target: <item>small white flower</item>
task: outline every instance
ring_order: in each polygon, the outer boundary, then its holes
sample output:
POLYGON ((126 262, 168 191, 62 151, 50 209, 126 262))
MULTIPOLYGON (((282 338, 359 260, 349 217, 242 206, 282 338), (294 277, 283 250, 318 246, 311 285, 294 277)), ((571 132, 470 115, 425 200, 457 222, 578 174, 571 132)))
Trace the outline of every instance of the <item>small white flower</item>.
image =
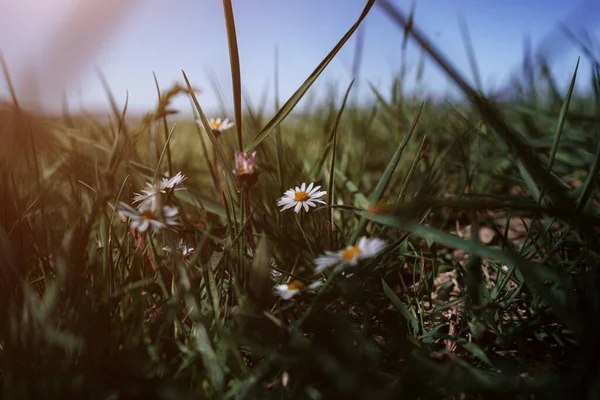
POLYGON ((288 300, 303 291, 315 292, 319 287, 323 285, 323 281, 319 281, 313 282, 307 287, 302 281, 296 280, 288 284, 284 284, 276 285, 274 289, 275 289, 276 294, 280 296, 283 300, 288 300))
POLYGON ((326 251, 324 255, 317 257, 314 262, 316 266, 315 271, 318 273, 330 267, 337 266, 335 271, 341 270, 348 266, 356 266, 360 260, 371 258, 377 255, 385 248, 387 244, 384 240, 376 238, 370 239, 366 237, 361 237, 356 245, 347 247, 343 250, 338 251, 338 252, 326 251))
POLYGON ((316 207, 316 203, 327 204, 323 201, 317 199, 327 194, 327 191, 318 191, 322 186, 317 186, 313 188, 314 183, 310 183, 307 188, 305 183, 302 183, 301 186, 294 189, 290 189, 285 192, 283 197, 277 200, 277 206, 282 207, 281 211, 294 207, 294 210, 297 214, 303 206, 305 212, 309 212, 309 207, 316 207))
POLYGON ((180 172, 182 171, 180 171, 173 177, 169 179, 170 178, 163 178, 160 185, 161 189, 166 190, 170 190, 175 189, 175 187, 183 182, 187 177, 180 172))
MULTIPOLYGON (((219 118, 216 119, 212 118, 209 120, 209 124, 214 134, 218 135, 222 133, 226 130, 232 128, 235 124, 227 118, 223 119, 219 118)), ((205 128, 201 120, 196 120, 197 124, 202 128, 205 128)))
POLYGON ((169 226, 174 226, 178 225, 177 217, 178 211, 175 207, 165 206, 163 208, 162 216, 157 215, 152 209, 148 208, 135 209, 123 202, 119 202, 118 210, 121 215, 131 219, 130 226, 138 231, 142 233, 146 231, 151 227, 154 232, 169 226))
MULTIPOLYGON (((188 246, 183 240, 184 239, 180 239, 180 240, 175 251, 176 253, 180 254, 184 257, 187 257, 192 255, 194 251, 194 248, 188 246)), ((167 253, 172 253, 172 250, 170 246, 166 246, 162 249, 167 253)))
POLYGON ((141 203, 137 206, 139 210, 140 209, 144 209, 155 210, 157 205, 157 201, 156 196, 161 192, 165 193, 159 186, 149 183, 145 183, 148 189, 140 191, 143 193, 136 193, 132 203, 141 203))
POLYGON ((138 209, 147 209, 156 210, 157 206, 157 197, 160 193, 165 194, 171 190, 177 190, 182 188, 175 188, 187 178, 179 171, 173 178, 163 178, 159 184, 155 185, 151 183, 146 183, 147 189, 140 191, 143 193, 136 193, 133 202, 138 203, 139 201, 138 209))

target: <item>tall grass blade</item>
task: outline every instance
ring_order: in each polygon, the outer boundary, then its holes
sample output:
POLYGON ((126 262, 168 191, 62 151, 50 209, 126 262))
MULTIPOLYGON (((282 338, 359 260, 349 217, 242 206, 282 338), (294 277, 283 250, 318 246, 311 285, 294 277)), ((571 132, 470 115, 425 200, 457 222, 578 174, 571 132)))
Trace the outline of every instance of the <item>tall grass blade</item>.
POLYGON ((243 131, 242 122, 242 97, 241 80, 240 65, 236 30, 232 4, 231 0, 223 0, 224 14, 226 23, 229 51, 232 78, 233 96, 234 100, 235 120, 239 149, 241 151, 243 151, 243 139, 242 135, 243 131))
MULTIPOLYGON (((221 164, 224 169, 226 174, 230 177, 232 181, 236 181, 235 180, 232 173, 232 169, 228 167, 228 163, 224 153, 222 147, 216 138, 212 130, 209 122, 202 110, 202 109, 198 101, 186 75, 184 71, 182 71, 183 76, 194 104, 199 116, 205 131, 209 137, 213 146, 216 150, 216 154, 221 164)), ((217 173, 215 170, 215 174, 217 173)))
POLYGON ((332 50, 311 74, 308 78, 288 100, 257 136, 249 142, 245 148, 245 152, 250 152, 258 146, 283 120, 292 110, 300 100, 343 46, 356 30, 367 15, 376 0, 369 0, 357 21, 336 45, 332 50))

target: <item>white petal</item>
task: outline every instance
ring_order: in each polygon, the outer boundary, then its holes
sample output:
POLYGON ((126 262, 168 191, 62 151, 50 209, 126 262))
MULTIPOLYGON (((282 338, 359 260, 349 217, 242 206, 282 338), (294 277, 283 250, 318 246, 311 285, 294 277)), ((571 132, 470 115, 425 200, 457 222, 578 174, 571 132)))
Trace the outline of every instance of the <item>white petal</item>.
POLYGON ((162 222, 155 220, 147 220, 144 222, 149 222, 152 227, 154 231, 157 231, 165 227, 165 226, 162 222))
POLYGON ((294 210, 297 214, 299 212, 302 206, 302 203, 301 202, 297 202, 295 206, 294 210))
POLYGON ((312 283, 307 287, 308 292, 309 291, 314 291, 323 285, 325 283, 322 281, 316 281, 312 283))
POLYGON ((300 203, 291 202, 287 204, 279 211, 283 211, 291 208, 300 203))
POLYGON ((318 198, 323 196, 327 194, 327 191, 322 191, 315 193, 310 196, 312 198, 318 198))
POLYGON ((318 273, 337 264, 339 260, 336 255, 332 256, 333 255, 324 255, 326 256, 321 256, 317 257, 314 261, 314 263, 316 266, 315 271, 318 273))
POLYGON ((310 192, 312 189, 314 184, 311 182, 306 189, 306 192, 309 193, 310 193, 310 192))
POLYGON ((313 190, 308 191, 308 194, 311 195, 312 195, 318 191, 321 187, 322 186, 317 186, 312 189, 313 190))
POLYGON ((359 240, 357 244, 360 249, 363 250, 367 247, 368 241, 367 237, 363 236, 359 239, 359 240))
POLYGON ((279 292, 284 292, 288 290, 288 285, 286 284, 275 285, 275 290, 279 292))
POLYGON ((138 212, 134 209, 124 203, 120 203, 118 209, 119 212, 123 215, 130 218, 135 218, 139 217, 139 212, 138 212))
POLYGON ((173 217, 177 215, 178 213, 178 209, 175 207, 169 206, 167 205, 163 207, 163 215, 166 217, 173 217))
POLYGON ((140 232, 144 232, 148 229, 150 224, 148 220, 139 220, 137 221, 136 221, 138 225, 137 230, 140 232))
POLYGON ((277 200, 277 205, 279 206, 295 202, 295 200, 290 198, 285 198, 283 197, 277 200))
POLYGON ((300 187, 300 191, 301 191, 305 192, 306 190, 306 184, 307 183, 303 182, 300 187))
POLYGON ((302 205, 306 213, 307 212, 309 211, 309 207, 307 203, 306 205, 306 202, 302 202, 302 205))
POLYGON ((281 297, 285 300, 289 300, 290 299, 294 296, 299 293, 299 290, 297 289, 293 289, 295 290, 290 290, 282 295, 281 297))

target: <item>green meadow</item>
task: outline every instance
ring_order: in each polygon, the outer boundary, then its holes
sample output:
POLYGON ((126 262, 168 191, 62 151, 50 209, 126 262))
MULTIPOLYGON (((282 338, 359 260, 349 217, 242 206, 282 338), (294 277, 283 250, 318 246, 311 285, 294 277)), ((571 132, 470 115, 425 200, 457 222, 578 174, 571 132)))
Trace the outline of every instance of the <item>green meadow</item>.
MULTIPOLYGON (((525 80, 510 82, 510 100, 481 90, 474 54, 472 71, 459 71, 406 14, 382 0, 381 6, 407 38, 421 46, 427 64, 442 69, 466 99, 451 101, 418 96, 406 89, 407 83, 421 80, 421 66, 407 66, 385 93, 361 82, 361 92, 372 92, 372 103, 357 105, 351 98, 357 82, 339 82, 318 106, 296 107, 374 5, 369 0, 362 15, 292 97, 268 104, 243 100, 238 51, 231 0, 224 0, 233 86, 233 114, 207 115, 190 71, 183 71, 180 84, 165 88, 157 81, 157 107, 143 116, 129 116, 126 102, 115 98, 106 85, 113 111, 105 116, 88 114, 38 115, 22 108, 16 95, 0 108, 0 387, 1 398, 180 399, 532 399, 564 398, 597 399, 600 392, 600 238, 599 168, 600 164, 600 64, 584 40, 571 42, 584 56, 573 60, 572 79, 559 83, 545 59, 526 55, 525 80), (189 98, 190 110, 173 109, 172 100, 182 96, 189 98), (579 73, 580 62, 592 65, 590 77, 579 73), (585 92, 574 91, 576 83, 584 82, 585 92)), ((7 85, 11 86, 10 70, 3 64, 7 85)))

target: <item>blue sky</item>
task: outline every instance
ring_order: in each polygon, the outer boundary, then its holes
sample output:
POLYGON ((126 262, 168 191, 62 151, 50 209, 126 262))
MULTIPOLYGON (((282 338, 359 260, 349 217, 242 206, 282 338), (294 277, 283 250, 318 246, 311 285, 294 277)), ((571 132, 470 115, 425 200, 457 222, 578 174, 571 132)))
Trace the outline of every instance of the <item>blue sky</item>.
MULTIPOLYGON (((208 76, 214 76, 225 94, 227 105, 231 106, 231 81, 222 2, 217 0, 33 0, 0 0, 0 46, 22 99, 41 99, 46 110, 60 107, 65 87, 71 108, 102 109, 108 103, 94 67, 101 68, 120 105, 124 103, 127 90, 130 110, 147 111, 156 104, 156 94, 152 72, 156 74, 162 89, 177 81, 183 82, 181 70, 185 70, 193 84, 204 90, 198 99, 206 110, 216 110, 218 104, 208 76), (38 84, 36 93, 31 88, 32 76, 38 84)), ((592 0, 417 0, 415 22, 462 71, 469 70, 459 26, 459 16, 463 16, 468 24, 482 76, 487 88, 499 87, 510 75, 518 71, 522 57, 524 36, 528 35, 535 46, 543 40, 560 55, 556 71, 559 78, 567 83, 579 52, 566 52, 570 47, 559 35, 547 36, 558 22, 565 20, 571 10, 576 10, 569 18, 569 25, 591 29, 600 14, 600 3, 592 0)), ((280 97, 284 102, 313 70, 360 15, 366 0, 233 0, 238 36, 243 87, 256 104, 266 86, 269 90, 269 106, 273 101, 274 51, 278 46, 280 61, 280 97)), ((368 94, 365 82, 369 81, 385 92, 400 67, 402 33, 376 4, 362 27, 365 40, 360 88, 360 95, 368 94)), ((356 35, 337 56, 311 91, 318 96, 329 83, 337 82, 342 90, 352 79, 350 71, 355 47, 356 35)), ((431 62, 426 62, 425 90, 445 94, 452 86, 431 62)), ((406 55, 409 68, 415 69, 419 58, 419 50, 410 44, 406 55)), ((174 106, 189 111, 189 100, 181 97, 174 106)), ((395 0, 398 7, 406 12, 410 7, 409 0, 395 0)), ((0 85, 0 95, 7 95, 3 81, 0 85)))

